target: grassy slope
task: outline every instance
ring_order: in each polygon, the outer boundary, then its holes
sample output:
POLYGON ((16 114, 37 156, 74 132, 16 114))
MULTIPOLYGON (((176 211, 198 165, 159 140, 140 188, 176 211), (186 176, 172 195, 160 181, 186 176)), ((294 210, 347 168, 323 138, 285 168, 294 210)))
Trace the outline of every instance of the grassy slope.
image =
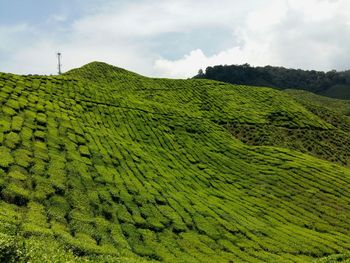
POLYGON ((141 262, 148 259, 170 262, 267 262, 303 262, 330 255, 344 253, 350 249, 349 202, 350 171, 343 167, 294 151, 282 148, 249 146, 234 138, 226 129, 234 124, 320 131, 333 131, 335 127, 314 114, 285 94, 274 90, 230 85, 204 80, 179 80, 151 79, 100 63, 93 63, 58 77, 0 75, 0 144, 0 231, 1 255, 14 259, 43 261, 46 256, 52 261, 79 261, 88 258, 95 261, 141 262))
MULTIPOLYGON (((309 92, 301 90, 285 90, 286 94, 287 93, 296 99, 311 110, 316 107, 321 108, 326 108, 323 110, 327 110, 331 112, 335 113, 339 115, 350 116, 350 102, 349 100, 345 100, 335 99, 314 94, 314 93, 309 92)), ((349 119, 345 122, 349 123, 349 119)), ((345 121, 340 121, 343 122, 345 121)), ((338 123, 333 123, 336 124, 338 123)))
MULTIPOLYGON (((338 143, 334 143, 334 148, 329 150, 338 156, 343 156, 343 159, 348 159, 344 164, 349 165, 350 155, 349 151, 350 147, 350 100, 342 100, 325 97, 314 94, 309 92, 298 90, 286 90, 285 92, 291 96, 306 108, 313 113, 334 126, 336 128, 333 132, 333 138, 338 138, 338 143)), ((321 141, 325 141, 324 139, 321 141)))

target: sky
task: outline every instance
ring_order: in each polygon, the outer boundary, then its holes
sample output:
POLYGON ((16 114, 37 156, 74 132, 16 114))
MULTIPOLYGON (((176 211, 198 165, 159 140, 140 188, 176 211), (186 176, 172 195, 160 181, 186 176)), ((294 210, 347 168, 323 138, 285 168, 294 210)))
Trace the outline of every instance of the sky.
POLYGON ((186 78, 194 76, 200 69, 219 64, 241 64, 248 63, 254 66, 272 65, 293 68, 324 70, 343 70, 350 69, 350 0, 342 0, 181 0, 46 0, 0 0, 0 71, 21 74, 57 74, 56 51, 62 52, 63 71, 67 71, 93 61, 101 61, 148 76, 175 78, 186 78))

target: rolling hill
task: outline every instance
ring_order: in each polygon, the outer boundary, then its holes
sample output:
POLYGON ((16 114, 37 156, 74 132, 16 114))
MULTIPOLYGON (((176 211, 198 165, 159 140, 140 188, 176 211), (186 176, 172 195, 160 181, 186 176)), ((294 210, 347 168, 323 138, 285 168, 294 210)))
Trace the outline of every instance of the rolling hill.
POLYGON ((350 225, 350 189, 349 150, 344 147, 349 140, 345 121, 347 112, 340 112, 334 101, 325 101, 318 97, 311 102, 305 97, 292 91, 281 92, 273 89, 238 86, 203 79, 177 80, 148 78, 104 63, 94 62, 59 76, 24 76, 0 73, 0 261, 15 262, 214 262, 310 262, 316 260, 323 262, 348 260, 350 225))

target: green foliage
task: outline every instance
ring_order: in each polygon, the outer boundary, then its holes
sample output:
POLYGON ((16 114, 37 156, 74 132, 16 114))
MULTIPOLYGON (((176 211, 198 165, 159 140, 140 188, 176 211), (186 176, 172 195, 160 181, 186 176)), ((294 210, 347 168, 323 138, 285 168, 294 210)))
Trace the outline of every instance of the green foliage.
POLYGON ((32 152, 31 152, 28 150, 23 149, 19 149, 15 151, 14 150, 13 155, 15 159, 16 164, 25 168, 28 168, 32 162, 32 152))
POLYGON ((20 248, 17 243, 16 239, 12 236, 10 236, 0 233, 0 262, 17 263, 21 255, 20 254, 20 248))
POLYGON ((10 131, 11 123, 5 119, 1 119, 0 122, 0 131, 3 132, 8 132, 10 131))
POLYGON ((14 159, 10 153, 10 149, 7 148, 3 146, 0 146, 0 167, 4 168, 8 168, 10 164, 12 164, 14 161, 14 159))
POLYGON ((9 133, 5 136, 5 144, 8 148, 13 149, 17 148, 16 147, 19 143, 21 139, 20 138, 18 134, 13 132, 9 133))
POLYGON ((21 206, 26 205, 26 204, 29 200, 29 196, 30 194, 28 190, 19 185, 15 183, 9 183, 6 187, 2 192, 3 199, 8 202, 11 203, 21 206))
POLYGON ((9 171, 8 176, 14 179, 23 181, 27 179, 27 176, 22 173, 21 171, 15 170, 10 172, 9 171))
POLYGON ((23 124, 23 118, 20 116, 14 116, 12 120, 12 122, 11 129, 16 132, 20 132, 23 124))
POLYGON ((346 263, 350 262, 350 254, 348 253, 344 254, 340 254, 328 256, 315 261, 315 262, 320 263, 330 263, 341 262, 346 263))

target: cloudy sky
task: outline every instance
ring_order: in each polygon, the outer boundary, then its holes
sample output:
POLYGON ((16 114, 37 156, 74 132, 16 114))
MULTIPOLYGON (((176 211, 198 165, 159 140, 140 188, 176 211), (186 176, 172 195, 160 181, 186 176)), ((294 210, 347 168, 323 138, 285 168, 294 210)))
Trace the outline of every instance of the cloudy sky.
POLYGON ((231 64, 272 65, 306 69, 328 70, 335 69, 339 70, 350 69, 350 0, 344 0, 191 0, 49 0, 0 0, 0 71, 24 74, 55 74, 57 70, 55 52, 59 50, 63 53, 63 67, 65 71, 85 64, 92 61, 102 61, 149 76, 180 78, 192 77, 199 69, 218 64, 231 64))

